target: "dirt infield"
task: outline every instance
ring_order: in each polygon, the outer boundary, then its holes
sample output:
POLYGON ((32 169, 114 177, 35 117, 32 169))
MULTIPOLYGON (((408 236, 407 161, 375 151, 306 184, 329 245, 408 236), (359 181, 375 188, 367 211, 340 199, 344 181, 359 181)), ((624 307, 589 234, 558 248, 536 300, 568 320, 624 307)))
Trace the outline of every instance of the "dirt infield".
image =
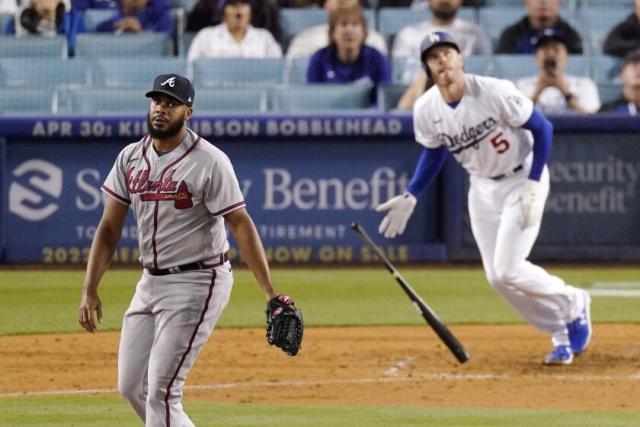
MULTIPOLYGON (((266 344, 262 329, 225 329, 215 331, 187 380, 185 400, 232 402, 371 405, 388 404, 439 407, 640 410, 640 324, 599 324, 594 326, 594 340, 586 353, 577 358, 572 366, 542 367, 541 360, 550 347, 547 338, 528 325, 458 326, 451 328, 472 354, 470 361, 461 366, 427 327, 308 328, 301 353, 293 359, 266 344)), ((118 333, 99 333, 94 335, 84 334, 0 336, 0 366, 4 367, 0 382, 0 398, 15 394, 45 394, 63 392, 96 393, 115 391, 118 333)))

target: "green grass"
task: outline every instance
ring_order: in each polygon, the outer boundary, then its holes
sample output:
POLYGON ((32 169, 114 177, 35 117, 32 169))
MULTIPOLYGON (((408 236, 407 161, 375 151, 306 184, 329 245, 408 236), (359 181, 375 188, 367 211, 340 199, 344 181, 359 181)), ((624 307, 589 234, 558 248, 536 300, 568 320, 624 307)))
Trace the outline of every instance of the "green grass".
MULTIPOLYGON (((639 414, 632 412, 585 411, 581 412, 563 411, 462 409, 435 409, 395 406, 373 407, 321 406, 292 406, 245 404, 214 404, 198 402, 185 402, 185 409, 198 427, 228 427, 239 426, 254 427, 280 425, 309 427, 343 426, 347 427, 404 426, 451 426, 478 427, 482 426, 501 427, 523 426, 532 427, 599 427, 636 426, 639 414)), ((128 427, 139 426, 140 422, 122 399, 114 396, 103 396, 59 397, 36 397, 16 399, 0 399, 0 425, 7 427, 37 426, 58 427, 80 426, 85 427, 111 426, 128 427)))
MULTIPOLYGON (((280 291, 290 294, 304 311, 307 326, 378 325, 403 325, 422 324, 423 320, 411 306, 407 298, 391 276, 382 268, 361 269, 275 269, 273 273, 275 284, 280 291)), ((77 310, 83 273, 79 271, 1 271, 0 276, 0 334, 67 332, 81 331, 77 321, 77 310)), ((403 273, 409 282, 447 323, 521 323, 521 318, 495 292, 485 281, 483 272, 478 268, 404 268, 403 273)), ((260 289, 247 270, 237 269, 235 286, 230 303, 219 323, 219 327, 258 327, 264 324, 264 301, 260 289)), ((133 292, 140 273, 135 270, 113 270, 106 274, 100 287, 104 310, 103 330, 117 330, 133 292)), ((595 281, 640 281, 640 269, 634 268, 581 268, 577 269, 555 268, 551 271, 577 286, 595 281)), ((597 322, 640 322, 637 298, 595 297, 593 305, 593 319, 597 322)))
MULTIPOLYGON (((373 407, 282 406, 249 404, 215 404, 187 401, 185 407, 197 426, 269 426, 273 425, 318 426, 554 426, 636 426, 640 412, 506 410, 498 409, 437 409, 393 406, 373 407)), ((307 326, 374 325, 420 325, 425 323, 385 269, 375 267, 363 269, 292 269, 276 268, 273 272, 274 282, 280 291, 290 294, 303 309, 307 326)), ((79 271, 6 271, 0 271, 0 334, 81 332, 77 321, 77 310, 83 273, 79 271)), ((481 268, 402 267, 402 272, 411 284, 447 323, 518 323, 522 320, 486 283, 481 268)), ((125 401, 114 395, 94 396, 63 396, 0 398, 0 426, 139 426, 139 422, 125 401)), ((218 327, 262 327, 264 323, 264 300, 249 271, 237 268, 235 286, 230 303, 218 327)), ((134 270, 114 270, 107 273, 100 288, 104 309, 103 330, 117 330, 141 272, 134 270)), ((551 268, 551 272, 564 278, 569 283, 581 286, 597 281, 640 282, 640 268, 551 268)), ((594 297, 592 319, 596 322, 640 322, 637 298, 594 297)))

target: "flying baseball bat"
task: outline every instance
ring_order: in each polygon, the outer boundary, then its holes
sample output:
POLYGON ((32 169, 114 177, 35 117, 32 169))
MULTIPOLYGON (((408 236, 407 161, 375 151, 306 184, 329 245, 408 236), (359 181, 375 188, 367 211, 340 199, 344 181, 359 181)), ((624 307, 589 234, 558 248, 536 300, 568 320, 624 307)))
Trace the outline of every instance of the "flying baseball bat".
POLYGON ((427 322, 453 354, 460 363, 466 362, 469 358, 469 354, 462 345, 435 313, 410 285, 402 276, 395 266, 391 262, 382 250, 378 247, 360 224, 354 222, 351 226, 363 239, 367 243, 373 248, 376 253, 382 260, 389 271, 408 296, 427 322))

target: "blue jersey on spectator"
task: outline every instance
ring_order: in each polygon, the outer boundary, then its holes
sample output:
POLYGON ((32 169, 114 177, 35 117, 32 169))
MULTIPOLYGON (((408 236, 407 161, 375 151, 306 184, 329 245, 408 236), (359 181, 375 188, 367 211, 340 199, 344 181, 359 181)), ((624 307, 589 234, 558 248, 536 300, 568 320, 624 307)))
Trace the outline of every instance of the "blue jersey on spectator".
POLYGON ((317 51, 311 58, 307 72, 307 83, 359 83, 372 85, 374 89, 371 97, 372 103, 376 103, 376 98, 375 87, 381 83, 389 83, 391 80, 391 74, 389 62, 385 56, 375 49, 363 44, 360 54, 354 63, 342 63, 338 57, 336 47, 331 45, 317 51))
MULTIPOLYGON (((143 31, 173 33, 173 23, 171 15, 171 11, 170 0, 149 0, 145 8, 139 13, 136 16, 142 27, 143 31)), ((112 18, 102 22, 96 26, 96 32, 113 32, 115 23, 126 17, 120 5, 117 11, 112 18)))

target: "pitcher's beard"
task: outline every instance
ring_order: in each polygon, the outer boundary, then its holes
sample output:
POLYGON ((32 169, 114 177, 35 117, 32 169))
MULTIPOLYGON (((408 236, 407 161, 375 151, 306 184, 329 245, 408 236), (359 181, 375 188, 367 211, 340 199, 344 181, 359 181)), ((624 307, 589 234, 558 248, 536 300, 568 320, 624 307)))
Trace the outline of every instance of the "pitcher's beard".
POLYGON ((150 113, 147 116, 147 126, 149 133, 153 138, 160 139, 166 139, 174 136, 178 134, 181 130, 184 125, 185 121, 184 116, 172 123, 167 129, 163 130, 154 129, 150 113))

